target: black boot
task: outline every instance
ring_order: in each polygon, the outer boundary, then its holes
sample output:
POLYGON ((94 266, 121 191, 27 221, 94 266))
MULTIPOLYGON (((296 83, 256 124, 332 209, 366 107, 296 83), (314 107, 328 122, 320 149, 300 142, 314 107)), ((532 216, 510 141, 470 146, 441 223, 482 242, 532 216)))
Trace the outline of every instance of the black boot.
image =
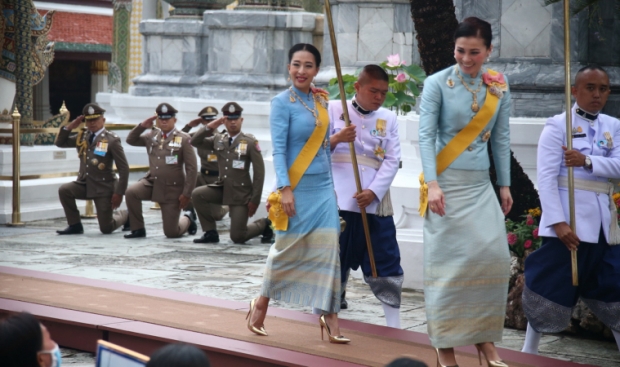
POLYGON ((141 238, 146 237, 146 232, 144 228, 136 230, 130 232, 132 233, 124 235, 124 237, 129 239, 134 238, 141 238))
POLYGON ((56 232, 60 235, 82 234, 83 234, 83 227, 80 221, 78 223, 71 225, 70 225, 63 230, 57 230, 56 232))
POLYGON ((203 236, 201 238, 195 239, 192 241, 195 243, 218 243, 219 241, 219 235, 217 231, 215 230, 210 230, 206 232, 205 232, 203 236))
POLYGON ((183 214, 190 220, 190 224, 188 228, 188 234, 191 235, 195 235, 197 232, 197 225, 195 219, 194 220, 195 214, 192 217, 192 212, 188 211, 187 211, 183 214))
POLYGON ((271 243, 273 239, 274 233, 272 228, 271 227, 272 222, 267 218, 265 218, 266 224, 265 229, 264 229, 262 234, 261 243, 271 243))
POLYGON ((130 231, 131 229, 130 225, 129 216, 123 226, 122 231, 130 231))
POLYGON ((341 294, 341 309, 348 309, 348 301, 347 303, 345 296, 346 298, 346 290, 343 290, 341 294))
POLYGON ((186 211, 186 213, 190 212, 191 218, 195 221, 197 221, 198 220, 196 214, 196 213, 193 207, 192 208, 186 211))

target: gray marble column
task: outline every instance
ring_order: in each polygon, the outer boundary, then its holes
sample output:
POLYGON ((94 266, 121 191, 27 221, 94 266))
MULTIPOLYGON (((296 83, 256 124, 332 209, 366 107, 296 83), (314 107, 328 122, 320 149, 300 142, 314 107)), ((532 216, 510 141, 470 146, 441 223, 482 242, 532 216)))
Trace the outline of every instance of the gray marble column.
POLYGON ((161 96, 198 97, 197 90, 199 83, 199 77, 204 73, 207 60, 206 49, 205 45, 208 37, 208 29, 204 27, 202 20, 169 18, 165 20, 145 20, 140 23, 140 31, 145 38, 144 70, 143 74, 133 79, 134 86, 130 88, 130 94, 138 96, 161 96))
MULTIPOLYGON (((358 68, 371 63, 380 63, 387 60, 387 55, 398 54, 408 63, 419 63, 419 57, 414 39, 414 29, 412 20, 409 0, 376 0, 372 1, 348 0, 332 0, 330 2, 341 66, 344 73, 352 73, 358 68)), ((328 23, 325 18, 323 45, 323 66, 317 80, 320 84, 326 83, 336 75, 334 65, 331 41, 329 36, 328 23)))
POLYGON ((312 43, 317 14, 304 12, 246 11, 205 11, 204 16, 205 27, 209 29, 209 37, 207 57, 207 71, 200 79, 199 97, 206 99, 217 99, 267 101, 288 86, 287 77, 287 53, 290 47, 297 43, 312 43))

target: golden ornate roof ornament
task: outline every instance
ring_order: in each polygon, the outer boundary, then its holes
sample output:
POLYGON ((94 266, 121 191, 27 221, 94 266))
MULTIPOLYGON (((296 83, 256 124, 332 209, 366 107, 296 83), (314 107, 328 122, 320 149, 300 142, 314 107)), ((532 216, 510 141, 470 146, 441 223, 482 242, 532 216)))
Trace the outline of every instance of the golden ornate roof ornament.
POLYGON ((62 114, 69 113, 69 111, 66 106, 64 99, 61 107, 59 111, 61 115, 62 114))

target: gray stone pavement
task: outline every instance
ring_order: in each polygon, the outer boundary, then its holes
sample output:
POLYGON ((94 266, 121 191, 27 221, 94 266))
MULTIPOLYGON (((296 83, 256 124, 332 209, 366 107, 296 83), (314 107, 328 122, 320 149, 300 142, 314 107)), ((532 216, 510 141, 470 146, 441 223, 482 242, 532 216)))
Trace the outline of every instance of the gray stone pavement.
MULTIPOLYGON (((59 236, 54 232, 67 226, 64 218, 31 222, 22 228, 0 227, 0 265, 130 284, 202 295, 210 297, 247 302, 259 293, 264 265, 270 244, 260 244, 260 239, 253 239, 245 245, 236 245, 231 242, 228 235, 229 225, 228 218, 218 224, 221 242, 217 244, 194 244, 191 237, 176 239, 166 239, 162 231, 160 211, 149 210, 150 203, 144 204, 147 239, 124 240, 120 231, 102 236, 94 219, 84 219, 85 235, 59 236)), ((549 357, 606 367, 620 366, 620 355, 614 342, 584 339, 562 334, 543 336, 540 350, 541 354, 549 357)), ((351 278, 347 290, 349 310, 342 310, 339 316, 346 319, 381 325, 385 325, 383 312, 379 302, 362 280, 351 278)), ((401 311, 403 329, 426 333, 425 307, 423 293, 415 290, 404 290, 401 311)), ((95 361, 91 354, 63 348, 63 364, 74 367, 92 367, 95 361)), ((523 343, 524 332, 506 328, 501 346, 519 351, 523 343)), ((273 301, 269 306, 311 312, 307 309, 273 301)))

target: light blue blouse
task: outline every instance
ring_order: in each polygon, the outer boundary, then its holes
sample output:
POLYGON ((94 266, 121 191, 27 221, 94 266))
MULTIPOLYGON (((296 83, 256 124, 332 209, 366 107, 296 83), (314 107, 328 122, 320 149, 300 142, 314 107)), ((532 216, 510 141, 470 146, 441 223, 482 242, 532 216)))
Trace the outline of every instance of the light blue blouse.
MULTIPOLYGON (((468 124, 475 114, 471 108, 473 100, 472 92, 467 91, 455 72, 455 67, 451 66, 428 77, 424 84, 420 109, 419 144, 425 180, 429 182, 437 179, 436 168, 436 156, 456 134, 468 124)), ((510 131, 509 127, 510 107, 510 90, 504 93, 499 103, 496 112, 481 133, 469 147, 450 164, 449 168, 467 170, 487 170, 490 166, 487 149, 487 143, 483 138, 487 132, 491 132, 490 138, 497 175, 497 185, 502 186, 510 186, 510 131)), ((476 90, 485 69, 480 71, 474 79, 460 71, 460 75, 472 90, 476 90)), ((486 86, 483 82, 481 89, 477 94, 478 103, 481 108, 486 98, 486 86)))
MULTIPOLYGON (((274 97, 271 102, 270 126, 273 150, 273 158, 277 180, 277 187, 290 186, 288 171, 311 135, 315 128, 315 119, 313 115, 297 98, 298 95, 310 109, 315 109, 314 100, 312 93, 304 93, 293 87, 297 95, 293 104, 290 99, 291 94, 288 89, 274 97)), ((322 146, 305 173, 314 174, 329 172, 331 166, 329 140, 329 128, 326 132, 327 147, 322 146)))

